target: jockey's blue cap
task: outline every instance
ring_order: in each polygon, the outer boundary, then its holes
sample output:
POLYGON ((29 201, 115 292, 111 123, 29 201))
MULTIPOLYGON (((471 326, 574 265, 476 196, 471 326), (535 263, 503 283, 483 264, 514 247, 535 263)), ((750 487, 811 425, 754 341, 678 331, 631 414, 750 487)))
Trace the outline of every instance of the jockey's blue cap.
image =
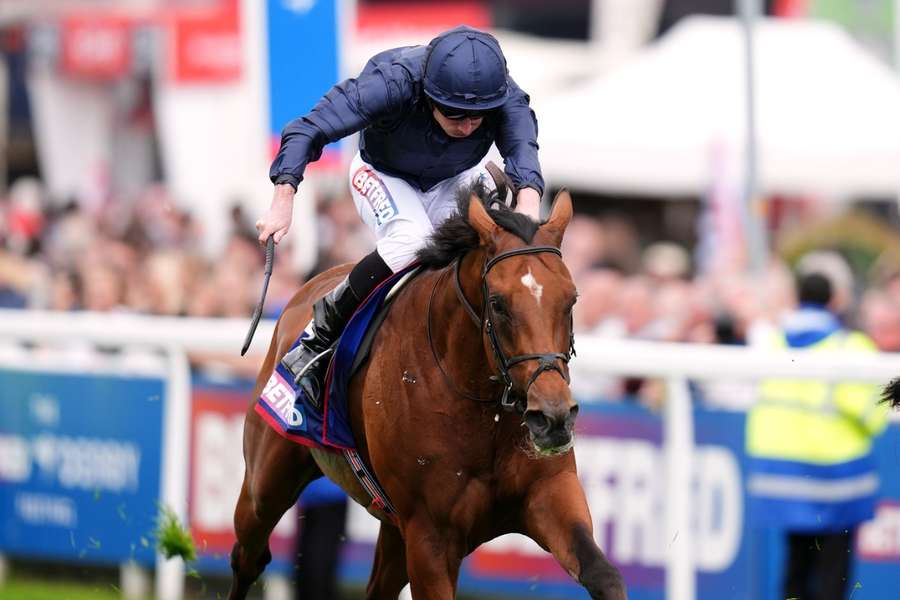
POLYGON ((460 26, 443 33, 430 42, 425 71, 424 91, 427 96, 442 105, 465 110, 490 110, 502 106, 506 101, 508 93, 507 67, 505 58, 496 39, 489 34, 466 26, 460 26))

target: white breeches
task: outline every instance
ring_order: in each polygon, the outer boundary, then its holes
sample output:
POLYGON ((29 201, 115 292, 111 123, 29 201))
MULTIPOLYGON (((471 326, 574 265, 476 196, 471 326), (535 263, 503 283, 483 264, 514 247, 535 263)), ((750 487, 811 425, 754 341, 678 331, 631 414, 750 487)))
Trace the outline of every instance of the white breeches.
POLYGON ((490 191, 495 189, 493 180, 484 167, 489 158, 484 159, 481 163, 451 178, 445 180, 425 192, 415 188, 402 179, 381 173, 363 160, 358 153, 350 165, 349 177, 350 190, 358 212, 363 220, 375 234, 377 251, 393 272, 397 272, 414 260, 417 251, 424 246, 427 238, 436 227, 456 212, 457 206, 456 200, 458 188, 480 179, 490 191))

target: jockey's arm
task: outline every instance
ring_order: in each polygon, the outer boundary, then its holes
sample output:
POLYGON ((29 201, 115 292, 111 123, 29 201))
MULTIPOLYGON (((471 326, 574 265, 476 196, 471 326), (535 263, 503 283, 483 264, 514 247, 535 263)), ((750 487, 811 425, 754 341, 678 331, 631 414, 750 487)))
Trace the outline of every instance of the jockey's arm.
POLYGON ((284 183, 291 184, 295 189, 302 178, 306 165, 320 158, 325 145, 339 140, 363 129, 381 118, 400 112, 413 95, 413 87, 408 73, 402 67, 385 64, 355 78, 348 79, 334 86, 316 105, 309 113, 290 122, 282 131, 280 148, 270 168, 270 178, 274 184, 284 183))
POLYGON ((515 186, 517 202, 526 204, 518 211, 537 216, 537 206, 531 214, 535 194, 538 204, 544 188, 544 183, 538 159, 537 128, 536 117, 530 107, 528 95, 510 78, 509 98, 501 109, 501 116, 496 139, 496 145, 504 159, 505 170, 515 186))
MULTIPOLYGON (((275 243, 279 243, 289 230, 292 219, 293 199, 307 164, 319 158, 325 145, 339 140, 362 129, 381 118, 401 110, 413 93, 408 74, 398 66, 390 72, 377 68, 354 79, 345 80, 332 88, 309 113, 290 122, 282 132, 280 149, 270 168, 270 178, 275 185, 272 202, 267 214, 256 223, 259 242, 264 245, 269 235, 273 235, 275 243)), ((384 69, 392 69, 387 64, 384 69)))

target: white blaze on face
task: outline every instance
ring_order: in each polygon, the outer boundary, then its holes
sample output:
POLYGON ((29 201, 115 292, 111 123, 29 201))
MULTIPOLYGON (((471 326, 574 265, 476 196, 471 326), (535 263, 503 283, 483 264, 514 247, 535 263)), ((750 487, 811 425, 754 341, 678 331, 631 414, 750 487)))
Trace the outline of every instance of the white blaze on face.
POLYGON ((537 303, 540 304, 542 294, 543 286, 536 281, 529 266, 528 273, 521 278, 522 283, 531 293, 535 298, 537 303))

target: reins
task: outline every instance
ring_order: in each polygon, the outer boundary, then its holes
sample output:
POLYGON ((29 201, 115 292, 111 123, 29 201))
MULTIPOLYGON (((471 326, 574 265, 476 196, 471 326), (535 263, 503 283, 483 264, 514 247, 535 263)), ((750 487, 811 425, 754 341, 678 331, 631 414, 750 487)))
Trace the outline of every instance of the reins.
MULTIPOLYGON (((444 368, 441 361, 436 352, 433 341, 431 320, 432 304, 439 282, 450 272, 446 268, 436 279, 429 298, 426 311, 426 330, 429 347, 433 357, 447 385, 457 394, 467 399, 482 403, 488 403, 493 402, 493 398, 480 398, 458 388, 444 368)), ((474 312, 467 303, 463 305, 472 312, 468 313, 475 318, 476 326, 478 323, 477 317, 474 317, 474 312)), ((454 271, 458 263, 454 262, 454 271)))
MULTIPOLYGON (((553 246, 534 246, 510 250, 499 254, 486 261, 481 272, 482 298, 482 314, 480 320, 476 311, 463 292, 459 278, 461 257, 455 261, 452 267, 455 291, 466 312, 483 334, 487 333, 498 369, 500 374, 491 376, 491 380, 502 383, 504 387, 500 402, 501 407, 506 410, 515 410, 520 402, 509 397, 514 387, 509 371, 512 366, 531 360, 538 360, 538 366, 532 373, 528 380, 522 395, 526 396, 531 386, 544 371, 556 371, 568 384, 570 380, 567 370, 560 366, 560 362, 566 365, 574 354, 574 336, 570 327, 570 337, 569 346, 566 352, 529 353, 507 357, 503 350, 494 325, 490 305, 490 290, 487 280, 487 275, 496 264, 508 258, 525 255, 543 253, 551 253, 561 257, 561 251, 553 246)), ((431 329, 431 308, 438 285, 451 270, 447 269, 435 281, 428 303, 426 317, 427 337, 432 354, 446 382, 458 394, 466 398, 480 402, 492 401, 476 397, 458 388, 444 369, 434 347, 431 329)))

